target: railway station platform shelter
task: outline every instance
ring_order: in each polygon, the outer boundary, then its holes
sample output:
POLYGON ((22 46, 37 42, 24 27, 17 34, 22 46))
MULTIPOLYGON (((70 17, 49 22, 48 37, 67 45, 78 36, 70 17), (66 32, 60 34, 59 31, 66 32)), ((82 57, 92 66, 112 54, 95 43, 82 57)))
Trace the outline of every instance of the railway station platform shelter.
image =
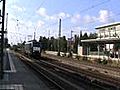
POLYGON ((118 50, 117 52, 116 50, 114 51, 111 46, 115 45, 116 44, 120 44, 120 38, 114 38, 112 39, 95 39, 81 40, 83 49, 83 55, 90 55, 90 46, 94 44, 97 44, 97 51, 98 49, 97 54, 99 57, 100 55, 101 50, 103 53, 103 55, 105 55, 109 57, 111 53, 115 53, 113 54, 113 58, 116 58, 115 52, 116 53, 118 54, 117 58, 120 59, 120 51, 118 50))
POLYGON ((97 54, 99 57, 101 53, 100 53, 101 51, 105 53, 102 54, 105 55, 109 57, 120 59, 120 22, 117 22, 108 24, 100 26, 99 26, 95 28, 97 32, 98 37, 95 39, 93 39, 81 40, 82 46, 83 55, 90 55, 90 46, 94 44, 98 45, 97 46, 97 54))

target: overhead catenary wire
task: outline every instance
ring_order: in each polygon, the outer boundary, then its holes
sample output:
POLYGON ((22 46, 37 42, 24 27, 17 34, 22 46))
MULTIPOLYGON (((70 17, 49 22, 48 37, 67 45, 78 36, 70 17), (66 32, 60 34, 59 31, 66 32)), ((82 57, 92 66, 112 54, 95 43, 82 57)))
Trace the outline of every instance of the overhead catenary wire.
MULTIPOLYGON (((43 0, 41 4, 37 7, 35 11, 42 7, 42 6, 45 2, 47 0, 43 0)), ((34 17, 33 13, 34 14, 33 12, 28 18, 27 20, 29 20, 33 17, 34 17)))
MULTIPOLYGON (((111 19, 115 17, 120 15, 120 13, 116 13, 116 15, 115 13, 113 17, 112 15, 106 17, 107 19, 111 19)), ((101 19, 96 19, 98 20, 93 20, 86 23, 84 24, 88 25, 86 24, 91 24, 96 22, 100 20, 103 20, 101 19)), ((81 26, 79 25, 75 25, 71 26, 71 28, 74 27, 81 26)), ((67 29, 67 28, 66 27, 66 29, 67 29)))
MULTIPOLYGON (((114 15, 110 15, 105 18, 109 19, 113 19, 115 17, 120 16, 120 13, 116 13, 116 15, 114 12, 114 15)), ((80 25, 74 25, 72 26, 69 27, 69 26, 65 28, 64 29, 63 31, 67 29, 71 30, 72 29, 73 31, 73 27, 75 31, 75 28, 80 27, 80 25)), ((90 22, 85 23, 85 25, 92 24, 100 20, 103 20, 101 19, 97 18, 99 19, 88 21, 90 22)), ((86 31, 84 32, 90 31, 86 29, 82 29, 82 31, 86 31)), ((65 33, 64 32, 64 34, 65 34, 65 33)))
MULTIPOLYGON (((106 3, 110 2, 112 0, 107 0, 102 2, 101 2, 91 6, 86 8, 79 11, 79 13, 83 13, 89 11, 89 10, 97 7, 106 3)), ((44 27, 45 28, 49 28, 47 27, 53 26, 57 24, 58 24, 58 22, 54 22, 56 23, 53 23, 44 27)), ((71 17, 68 17, 64 19, 61 20, 64 21, 69 19, 73 16, 69 16, 71 17)))
MULTIPOLYGON (((105 0, 107 1, 103 1, 91 6, 79 11, 81 13, 83 13, 90 10, 95 8, 108 2, 112 0, 105 0)), ((57 24, 58 24, 58 22, 54 22, 56 23, 53 23, 49 25, 48 24, 45 26, 43 26, 43 29, 45 29, 49 27, 51 27, 57 24)), ((45 2, 45 0, 44 0, 37 9, 38 10, 45 2)), ((68 17, 64 19, 61 20, 64 21, 70 19, 72 17, 68 17)), ((32 16, 32 15, 31 14, 31 16, 32 16)), ((34 16, 34 15, 33 14, 33 16, 34 16)), ((29 19, 29 18, 28 17, 28 19, 29 19)), ((94 22, 95 22, 95 21, 94 20, 94 22)))

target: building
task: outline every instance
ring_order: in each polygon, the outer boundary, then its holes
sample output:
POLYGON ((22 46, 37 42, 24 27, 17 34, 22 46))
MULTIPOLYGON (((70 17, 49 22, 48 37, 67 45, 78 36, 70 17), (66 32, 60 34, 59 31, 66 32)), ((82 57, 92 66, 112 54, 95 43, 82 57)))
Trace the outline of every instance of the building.
POLYGON ((95 29, 97 30, 98 38, 100 39, 104 39, 115 38, 119 38, 120 36, 120 22, 115 22, 117 23, 112 23, 100 26, 96 27, 95 29))
MULTIPOLYGON (((97 30, 98 38, 96 39, 104 39, 108 40, 106 39, 111 40, 117 38, 119 39, 120 37, 120 22, 117 22, 108 24, 100 26, 99 26, 95 28, 97 30)), ((114 44, 106 44, 105 46, 107 47, 105 47, 107 51, 113 50, 114 44)))
MULTIPOLYGON (((89 45, 92 44, 96 43, 98 45, 97 49, 98 47, 98 55, 100 55, 100 51, 105 51, 103 52, 107 51, 110 53, 108 55, 110 56, 111 51, 112 53, 116 53, 119 54, 118 50, 119 48, 118 46, 117 49, 118 47, 117 52, 114 47, 116 46, 114 45, 119 45, 120 43, 120 22, 116 22, 114 23, 107 24, 105 25, 99 26, 95 28, 98 36, 98 38, 94 39, 81 40, 83 49, 83 55, 89 55, 90 49, 89 45), (101 47, 102 45, 102 49, 101 47)), ((114 54, 113 56, 115 56, 114 54)), ((119 55, 118 56, 119 58, 119 55)))

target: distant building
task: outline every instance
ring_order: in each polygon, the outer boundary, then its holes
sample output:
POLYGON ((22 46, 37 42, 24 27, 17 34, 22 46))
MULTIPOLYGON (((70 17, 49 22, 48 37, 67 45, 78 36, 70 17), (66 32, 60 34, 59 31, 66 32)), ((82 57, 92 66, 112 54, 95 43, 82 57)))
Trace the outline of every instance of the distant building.
POLYGON ((96 27, 95 29, 97 30, 98 38, 102 39, 113 38, 119 38, 120 36, 120 22, 115 22, 117 23, 112 23, 100 26, 96 27))
MULTIPOLYGON (((116 22, 114 23, 107 24, 105 25, 99 26, 95 28, 97 30, 98 38, 96 39, 109 39, 120 38, 120 22, 116 22)), ((106 44, 106 48, 109 52, 112 48, 113 50, 114 45, 115 44, 106 44)))
POLYGON ((96 43, 98 45, 97 49, 98 47, 98 54, 99 56, 101 51, 103 52, 108 51, 108 53, 113 53, 115 58, 116 56, 115 57, 116 53, 118 58, 119 57, 120 59, 120 52, 117 51, 120 51, 120 22, 116 22, 114 23, 107 24, 100 26, 99 26, 95 28, 98 36, 96 39, 93 39, 81 40, 83 49, 83 55, 89 55, 90 53, 90 46, 88 45, 92 44, 91 45, 96 43))

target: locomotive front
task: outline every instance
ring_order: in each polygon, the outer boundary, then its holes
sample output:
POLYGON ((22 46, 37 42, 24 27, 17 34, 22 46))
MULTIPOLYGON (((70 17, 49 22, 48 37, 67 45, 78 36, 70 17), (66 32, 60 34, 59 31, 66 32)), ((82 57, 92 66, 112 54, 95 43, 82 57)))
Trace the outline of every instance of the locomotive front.
POLYGON ((41 43, 39 42, 33 42, 32 49, 32 55, 36 57, 40 57, 41 55, 41 43))

